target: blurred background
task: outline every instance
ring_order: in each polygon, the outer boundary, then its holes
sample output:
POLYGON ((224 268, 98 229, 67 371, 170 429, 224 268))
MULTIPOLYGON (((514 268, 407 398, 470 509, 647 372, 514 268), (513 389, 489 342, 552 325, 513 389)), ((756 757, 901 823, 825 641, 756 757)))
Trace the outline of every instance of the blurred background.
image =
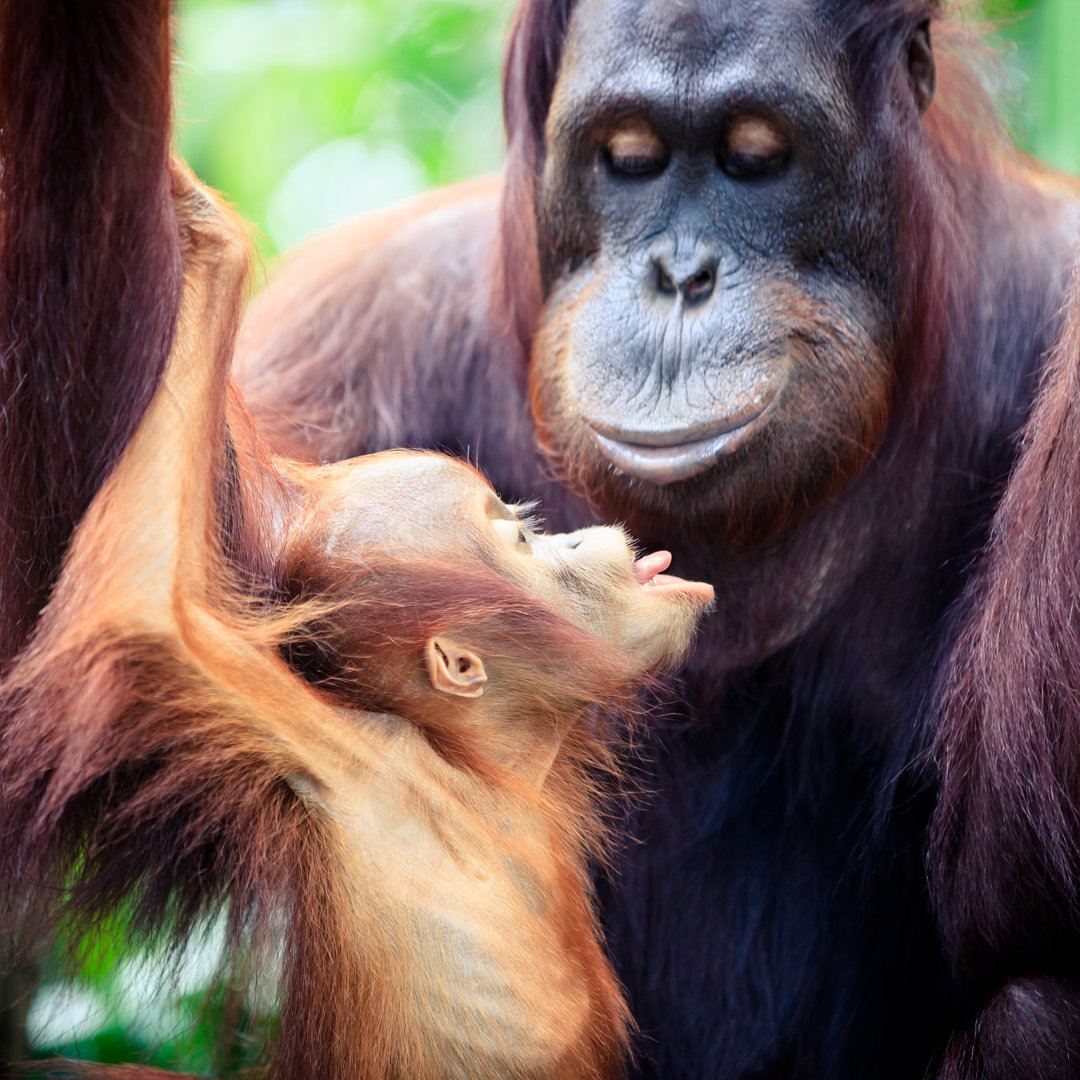
POLYGON ((500 168, 503 149, 499 81, 501 53, 513 0, 184 0, 180 4, 177 98, 180 151, 204 181, 228 194, 245 217, 260 226, 263 254, 273 254, 345 218, 399 200, 427 188, 500 168))
MULTIPOLYGON (((397 200, 424 189, 499 168, 503 147, 497 71, 513 0, 181 0, 177 81, 180 150, 206 182, 228 194, 245 216, 260 227, 262 252, 269 256, 342 219, 397 200)), ((1009 119, 1019 143, 1037 155, 1069 171, 1080 172, 1080 0, 966 0, 971 16, 993 20, 1006 64, 1016 75, 1006 97, 1017 107, 1009 119)))
MULTIPOLYGON (((499 168, 503 149, 497 72, 513 0, 181 0, 177 95, 179 148, 205 182, 224 191, 260 230, 260 247, 268 258, 336 222, 426 189, 499 168)), ((110 1061, 139 1060, 200 1073, 252 1063, 273 1024, 273 980, 269 977, 257 992, 236 993, 227 984, 211 992, 220 959, 220 927, 208 924, 182 957, 170 957, 152 947, 132 950, 122 915, 92 939, 77 943, 79 978, 68 981, 59 954, 46 962, 41 984, 29 1002, 28 1031, 32 1051, 110 1061), (214 1042, 223 1014, 228 1016, 226 1045, 214 1042)), ((986 0, 963 5, 972 18, 991 20, 993 38, 1010 73, 1005 89, 1010 129, 1021 146, 1063 169, 1080 174, 1080 0, 986 0)))

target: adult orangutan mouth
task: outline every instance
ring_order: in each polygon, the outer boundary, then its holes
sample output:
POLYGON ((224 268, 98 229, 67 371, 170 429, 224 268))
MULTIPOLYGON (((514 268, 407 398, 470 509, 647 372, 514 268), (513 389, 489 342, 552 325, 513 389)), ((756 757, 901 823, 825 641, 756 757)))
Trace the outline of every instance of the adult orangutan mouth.
POLYGON ((598 421, 588 420, 597 444, 604 456, 626 474, 659 485, 674 483, 702 473, 746 443, 768 422, 779 394, 774 393, 745 410, 710 422, 679 430, 643 431, 618 429, 598 421))

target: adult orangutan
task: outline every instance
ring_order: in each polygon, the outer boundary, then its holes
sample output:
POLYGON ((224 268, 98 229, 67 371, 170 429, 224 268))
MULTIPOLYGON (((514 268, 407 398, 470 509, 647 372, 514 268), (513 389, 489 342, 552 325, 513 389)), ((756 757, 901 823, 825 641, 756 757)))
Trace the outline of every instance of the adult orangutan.
MULTIPOLYGON (((242 227, 169 156, 169 2, 100 0, 89 17, 66 2, 0 6, 0 293, 6 428, 0 510, 23 586, 0 593, 9 643, 21 644, 0 678, 0 928, 30 942, 61 919, 69 934, 126 902, 131 931, 180 941, 198 918, 226 906, 230 945, 280 960, 280 1020, 267 1073, 282 1080, 506 1080, 603 1080, 622 1076, 630 1019, 600 941, 586 860, 605 857, 609 831, 599 797, 617 759, 605 720, 634 707, 645 674, 680 657, 712 587, 666 575, 666 551, 636 559, 625 531, 605 526, 547 537, 499 498, 475 468, 439 455, 394 452, 324 468, 276 460, 258 440, 228 378, 248 259, 242 227), (53 513, 35 550, 36 512, 53 513), (42 611, 26 602, 51 583, 42 611)), ((118 1075, 102 1067, 47 1064, 47 1074, 118 1075)))
POLYGON ((319 460, 404 444, 468 453, 514 498, 538 496, 563 528, 598 519, 625 521, 648 542, 678 536, 677 563, 716 586, 717 610, 683 671, 684 714, 656 740, 649 779, 658 796, 628 822, 639 840, 603 891, 606 935, 640 1030, 639 1075, 672 1078, 1067 1076, 1080 1036, 1075 735, 1077 724, 1076 438, 1068 388, 1076 353, 1066 351, 1031 420, 1032 444, 1017 462, 1017 447, 1060 322, 1080 188, 1019 154, 1004 138, 978 72, 987 55, 935 0, 524 0, 514 22, 504 76, 509 159, 503 180, 468 184, 337 230, 295 255, 248 317, 238 370, 265 432, 278 447, 319 460))

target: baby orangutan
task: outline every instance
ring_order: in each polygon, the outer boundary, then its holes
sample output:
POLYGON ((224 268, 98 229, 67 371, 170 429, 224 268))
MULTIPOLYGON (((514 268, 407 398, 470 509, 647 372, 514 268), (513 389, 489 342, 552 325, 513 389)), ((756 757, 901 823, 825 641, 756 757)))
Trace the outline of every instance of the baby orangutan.
POLYGON ((343 877, 356 898, 352 919, 361 941, 386 944, 381 991, 426 1018, 416 1032, 420 1045, 401 1075, 426 1076, 418 1062, 437 1062, 431 1076, 602 1076, 617 1072, 625 1014, 597 940, 589 905, 585 862, 603 839, 589 772, 611 764, 605 742, 585 721, 593 705, 629 710, 644 672, 678 658, 688 645, 697 614, 713 597, 710 586, 657 576, 664 554, 636 562, 622 530, 598 527, 559 537, 536 533, 520 509, 506 507, 478 473, 458 461, 426 454, 390 452, 311 472, 285 552, 286 589, 298 596, 319 596, 333 605, 311 652, 304 637, 291 658, 323 692, 348 708, 360 703, 382 715, 360 717, 366 736, 383 744, 380 772, 348 766, 327 777, 325 763, 312 763, 305 776, 323 775, 316 791, 299 790, 341 828, 343 877), (402 951, 425 960, 402 963, 402 951))
POLYGON ((699 612, 712 600, 712 587, 660 574, 670 560, 664 551, 635 562, 627 535, 617 527, 595 527, 555 537, 537 531, 529 507, 506 507, 479 473, 456 460, 431 454, 394 451, 323 467, 288 541, 285 558, 287 589, 343 601, 333 614, 335 646, 308 663, 320 685, 343 699, 399 714, 421 727, 441 748, 476 767, 501 763, 538 784, 544 782, 566 730, 595 702, 636 683, 641 673, 673 662, 685 652, 699 612))
POLYGON ((476 1080, 577 1080, 619 1076, 627 1047, 628 1014, 598 938, 586 864, 605 853, 596 784, 615 765, 602 720, 630 710, 646 673, 679 658, 712 591, 709 586, 664 576, 665 553, 636 560, 622 530, 599 527, 560 537, 536 533, 522 509, 505 506, 475 469, 445 457, 397 451, 322 468, 275 461, 255 440, 227 380, 248 257, 242 233, 213 199, 178 171, 174 188, 185 274, 180 320, 164 375, 138 429, 77 530, 47 609, 1 690, 0 783, 8 804, 0 839, 7 910, 40 915, 56 894, 70 897, 65 913, 91 919, 130 897, 137 931, 186 934, 198 918, 228 903, 230 940, 266 954, 284 938, 280 1026, 269 1071, 274 1078, 333 1080, 472 1078, 476 1080), (29 882, 47 886, 26 906, 29 882))

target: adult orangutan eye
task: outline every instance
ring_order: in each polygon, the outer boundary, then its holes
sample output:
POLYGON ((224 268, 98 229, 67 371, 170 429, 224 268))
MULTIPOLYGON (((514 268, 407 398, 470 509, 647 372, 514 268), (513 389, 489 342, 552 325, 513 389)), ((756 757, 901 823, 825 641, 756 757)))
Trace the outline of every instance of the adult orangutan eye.
POLYGON ((752 179, 775 174, 786 166, 790 153, 790 146, 784 134, 771 122, 761 117, 746 115, 737 118, 729 127, 718 155, 720 165, 724 172, 736 179, 752 179))
POLYGON ((651 127, 641 121, 634 121, 626 124, 610 135, 604 147, 604 157, 610 170, 617 175, 631 177, 647 177, 658 174, 666 167, 671 155, 667 146, 651 127))

